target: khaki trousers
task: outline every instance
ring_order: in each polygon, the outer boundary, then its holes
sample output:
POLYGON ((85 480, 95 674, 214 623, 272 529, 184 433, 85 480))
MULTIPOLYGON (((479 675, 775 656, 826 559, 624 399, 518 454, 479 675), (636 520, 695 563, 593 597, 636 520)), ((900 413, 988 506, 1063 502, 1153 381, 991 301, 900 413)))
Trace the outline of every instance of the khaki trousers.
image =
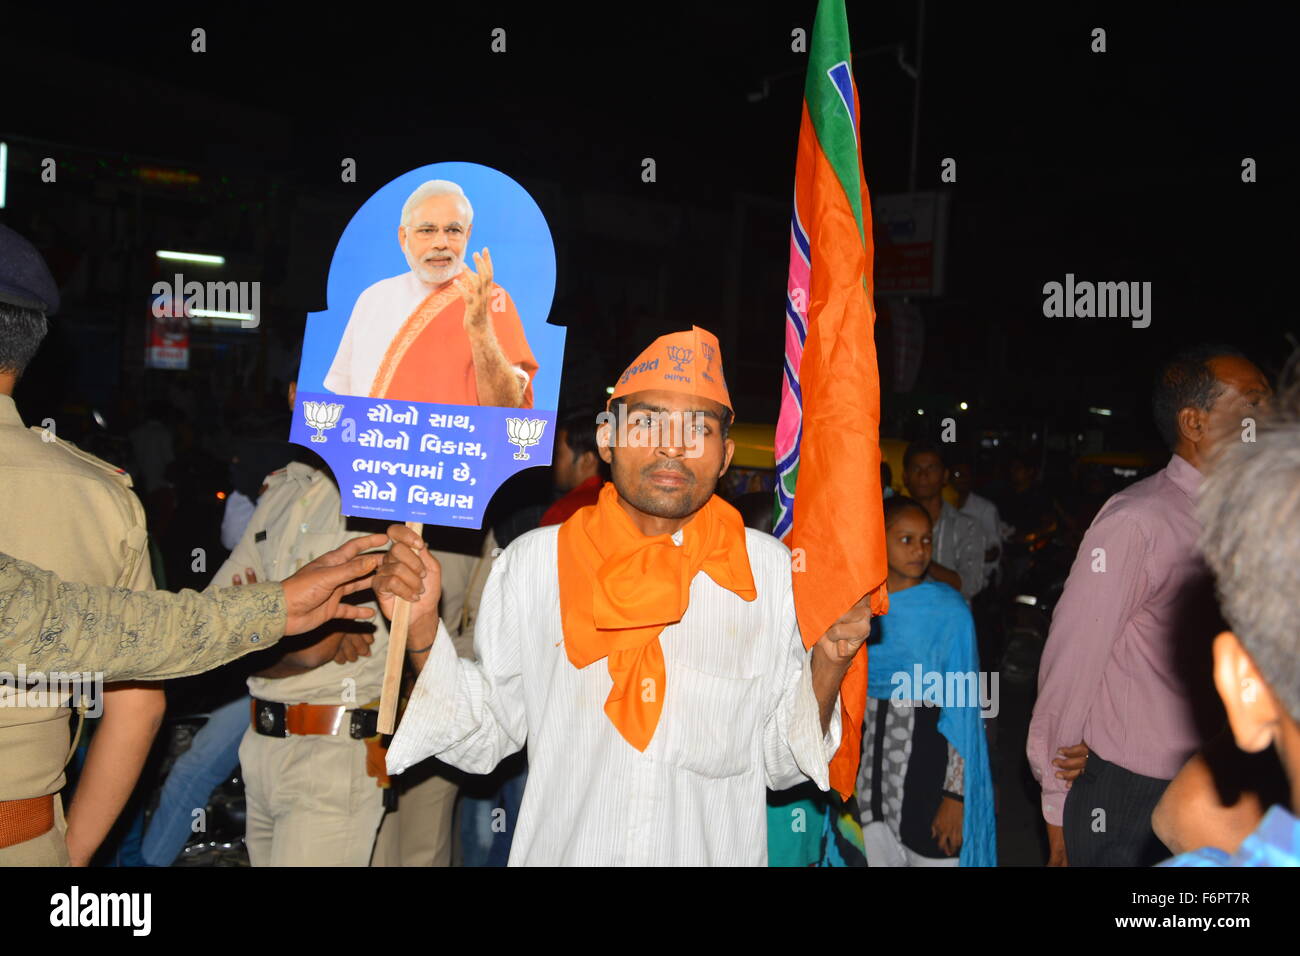
POLYGON ((306 735, 275 738, 259 735, 250 728, 246 731, 238 753, 245 783, 247 811, 246 840, 251 866, 367 866, 383 812, 382 791, 365 770, 365 743, 346 736, 306 735))
POLYGON ((451 865, 453 837, 453 820, 458 784, 444 775, 449 769, 431 757, 392 780, 399 788, 397 809, 386 814, 382 822, 371 865, 378 867, 446 867, 451 865))

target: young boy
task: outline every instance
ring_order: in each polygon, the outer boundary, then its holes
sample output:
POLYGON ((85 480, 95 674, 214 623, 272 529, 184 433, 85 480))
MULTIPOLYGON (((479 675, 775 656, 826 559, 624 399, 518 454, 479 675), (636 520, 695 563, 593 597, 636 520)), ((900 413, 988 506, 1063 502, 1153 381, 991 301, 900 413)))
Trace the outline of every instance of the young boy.
POLYGON ((868 696, 858 794, 869 866, 996 866, 996 853, 991 781, 987 747, 980 715, 979 670, 973 622, 966 603, 954 588, 926 577, 931 559, 931 518, 926 509, 912 498, 896 496, 884 500, 890 606, 887 616, 875 619, 868 643, 868 696))

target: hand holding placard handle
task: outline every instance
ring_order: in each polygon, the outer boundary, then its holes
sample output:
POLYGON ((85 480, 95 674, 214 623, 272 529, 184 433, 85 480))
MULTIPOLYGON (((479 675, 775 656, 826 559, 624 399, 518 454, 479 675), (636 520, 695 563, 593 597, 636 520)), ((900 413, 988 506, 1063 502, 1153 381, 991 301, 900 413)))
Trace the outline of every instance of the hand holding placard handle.
MULTIPOLYGON (((384 677, 381 692, 378 730, 380 734, 391 735, 395 728, 397 703, 399 698, 411 609, 410 602, 396 596, 390 631, 384 677)), ((406 526, 418 535, 423 533, 423 522, 407 521, 406 526)))

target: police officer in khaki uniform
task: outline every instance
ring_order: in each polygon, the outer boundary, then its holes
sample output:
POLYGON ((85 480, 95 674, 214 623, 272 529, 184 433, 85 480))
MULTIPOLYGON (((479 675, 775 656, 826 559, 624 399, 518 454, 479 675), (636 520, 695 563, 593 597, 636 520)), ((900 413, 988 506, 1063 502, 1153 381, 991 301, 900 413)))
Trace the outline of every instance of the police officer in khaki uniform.
MULTIPOLYGON (((72 580, 139 590, 153 588, 143 511, 124 472, 56 437, 57 421, 48 428, 24 429, 11 394, 46 332, 46 314, 57 310, 58 291, 39 253, 17 233, 0 225, 0 487, 5 507, 0 508, 0 549, 72 580)), ((69 754, 69 710, 65 707, 0 706, 0 798, 9 808, 0 820, 16 820, 8 834, 0 832, 0 864, 85 865, 108 832, 135 785, 166 705, 158 686, 124 685, 107 689, 102 698, 103 712, 65 825, 62 802, 54 797, 64 785, 64 767, 69 754), (14 840, 49 821, 44 840, 14 840)))
MULTIPOLYGON (((387 630, 381 614, 373 619, 373 641, 357 659, 336 662, 341 643, 357 639, 330 624, 247 681, 253 701, 249 725, 239 751, 247 805, 246 841, 251 865, 366 866, 384 807, 380 779, 368 772, 368 749, 377 746, 377 700, 382 683, 387 630)), ((337 488, 330 474, 308 463, 293 462, 285 469, 271 474, 241 540, 214 579, 214 588, 238 581, 282 581, 319 555, 361 534, 347 529, 337 488)))
MULTIPOLYGON (((385 805, 384 794, 389 785, 376 724, 386 658, 388 630, 372 594, 364 605, 375 612, 368 635, 326 626, 315 642, 308 639, 247 681, 252 699, 250 722, 238 754, 245 783, 247 817, 245 838, 252 866, 366 866, 370 861, 385 805)), ((361 535, 342 514, 337 484, 320 462, 298 462, 268 476, 256 509, 234 551, 214 577, 213 588, 240 582, 282 580, 318 555, 361 535)), ((473 559, 447 560, 453 577, 450 593, 464 591, 455 587, 455 568, 463 568, 466 579, 473 559)), ((290 385, 289 404, 293 406, 296 388, 290 385)))
MULTIPOLYGON (((58 291, 40 254, 23 238, 0 224, 0 500, 0 551, 50 570, 67 580, 133 589, 152 588, 143 512, 125 473, 57 438, 56 427, 25 430, 11 395, 47 331, 46 313, 57 309, 58 291)), ((0 683, 0 865, 86 865, 132 791, 163 713, 163 694, 157 687, 119 686, 103 692, 103 717, 89 753, 75 799, 66 820, 59 794, 69 751, 67 694, 40 696, 30 694, 13 679, 0 683)), ((56 620, 38 647, 28 647, 29 658, 59 661, 58 637, 71 623, 56 620)), ((123 629, 103 637, 116 642, 122 655, 133 654, 142 641, 141 632, 123 629)), ((14 598, 0 604, 0 633, 15 631, 26 622, 14 617, 14 598)), ((111 619, 98 622, 102 632, 125 621, 111 619)), ((206 622, 203 626, 215 632, 222 627, 206 622)), ((70 622, 87 629, 92 622, 70 622)))

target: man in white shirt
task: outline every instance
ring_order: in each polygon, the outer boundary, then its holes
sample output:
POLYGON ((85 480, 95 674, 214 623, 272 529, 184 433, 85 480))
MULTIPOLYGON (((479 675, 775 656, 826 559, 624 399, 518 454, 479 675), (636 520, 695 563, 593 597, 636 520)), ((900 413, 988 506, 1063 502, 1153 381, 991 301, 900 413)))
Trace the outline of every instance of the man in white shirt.
POLYGON ((928 571, 929 576, 958 590, 968 603, 983 588, 985 581, 985 542, 983 529, 973 518, 960 512, 943 500, 942 491, 949 478, 941 446, 935 443, 921 440, 910 443, 904 454, 904 482, 910 495, 928 511, 933 524, 933 558, 928 571))
POLYGON ((530 768, 510 857, 511 865, 766 865, 765 789, 785 789, 811 777, 823 791, 840 735, 838 688, 849 663, 869 632, 870 614, 865 596, 805 652, 794 611, 789 551, 772 537, 744 528, 738 513, 713 493, 735 450, 726 433, 733 416, 712 334, 696 328, 660 338, 627 369, 610 401, 616 417, 598 428, 599 452, 613 472, 596 505, 581 509, 560 526, 543 527, 520 537, 496 560, 484 591, 475 636, 476 659, 459 659, 436 615, 440 570, 417 536, 398 524, 388 529, 394 545, 375 587, 386 613, 393 613, 394 595, 412 600, 407 656, 422 673, 387 756, 391 774, 432 754, 469 772, 484 773, 527 742, 530 768))
POLYGON ((473 210, 459 185, 435 179, 419 186, 405 202, 397 237, 411 271, 373 283, 358 297, 323 386, 336 394, 460 405, 533 407, 532 381, 539 367, 529 348, 518 312, 508 292, 492 282, 492 262, 487 250, 473 254, 477 272, 468 271, 464 258, 472 228, 473 210))
POLYGON ((982 588, 996 582, 1001 554, 1002 524, 996 505, 990 500, 973 491, 973 466, 968 455, 959 457, 950 470, 950 483, 957 495, 957 511, 974 519, 980 526, 984 534, 984 574, 982 588))

